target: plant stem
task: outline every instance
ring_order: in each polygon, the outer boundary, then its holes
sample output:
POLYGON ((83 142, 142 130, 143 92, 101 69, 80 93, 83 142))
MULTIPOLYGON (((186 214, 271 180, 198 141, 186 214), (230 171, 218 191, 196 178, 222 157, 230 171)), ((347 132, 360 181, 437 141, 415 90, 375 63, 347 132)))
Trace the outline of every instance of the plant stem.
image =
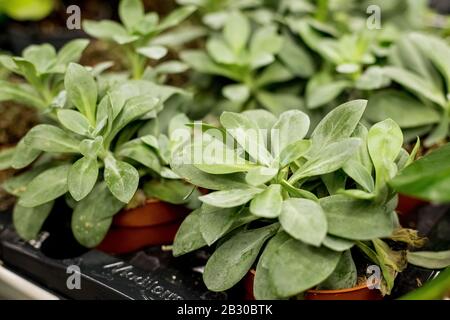
POLYGON ((318 0, 316 15, 315 14, 316 19, 323 22, 327 20, 328 14, 328 9, 329 5, 328 0, 318 0))
POLYGON ((145 63, 145 59, 142 59, 140 55, 136 53, 131 49, 131 50, 127 50, 128 54, 127 54, 131 67, 132 72, 132 76, 134 80, 139 80, 142 78, 144 71, 145 63))

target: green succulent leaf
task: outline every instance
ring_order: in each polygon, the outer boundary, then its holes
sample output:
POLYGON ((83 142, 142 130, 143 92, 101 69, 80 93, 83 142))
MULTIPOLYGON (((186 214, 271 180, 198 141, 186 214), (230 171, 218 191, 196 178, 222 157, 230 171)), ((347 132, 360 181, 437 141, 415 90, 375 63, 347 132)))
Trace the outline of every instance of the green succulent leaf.
POLYGON ((268 242, 261 256, 257 265, 254 281, 253 289, 255 298, 258 300, 267 300, 282 299, 277 296, 269 275, 269 264, 271 260, 272 256, 276 252, 278 248, 286 242, 291 239, 287 233, 280 231, 272 238, 268 242))
POLYGON ((126 30, 118 23, 114 21, 108 20, 95 21, 87 20, 83 20, 83 30, 88 34, 93 37, 100 39, 107 40, 112 40, 116 36, 126 36, 127 34, 126 30))
POLYGON ((93 189, 97 181, 99 170, 98 164, 96 158, 83 157, 75 162, 72 166, 69 171, 68 178, 68 189, 72 197, 77 201, 79 201, 86 197, 93 189))
POLYGON ((201 210, 200 230, 204 240, 210 246, 225 235, 234 229, 244 224, 256 219, 249 214, 248 210, 244 210, 240 207, 228 208, 218 208, 203 204, 201 210))
POLYGON ((320 204, 326 216, 328 224, 328 233, 334 236, 340 237, 351 240, 370 240, 378 238, 389 237, 395 229, 392 220, 392 216, 393 212, 389 210, 386 206, 381 206, 369 201, 353 199, 342 195, 336 195, 320 199, 320 204))
POLYGON ((396 122, 401 128, 413 128, 426 125, 439 123, 441 116, 438 111, 422 103, 418 100, 403 92, 391 90, 385 90, 371 95, 365 114, 365 118, 374 123, 390 118, 396 122))
POLYGON ((76 62, 80 59, 83 52, 89 44, 89 40, 85 39, 76 39, 69 42, 62 47, 58 53, 56 59, 56 65, 61 65, 65 66, 70 63, 76 62))
POLYGON ((450 266, 450 251, 440 251, 436 252, 428 251, 419 251, 415 252, 407 252, 407 258, 408 262, 414 265, 426 268, 433 269, 441 269, 446 268, 450 266))
POLYGON ((419 94, 444 108, 446 107, 446 101, 445 97, 442 93, 438 88, 433 87, 433 85, 414 73, 404 69, 396 67, 384 67, 383 73, 394 81, 411 90, 415 93, 419 94))
POLYGON ((50 164, 45 164, 33 167, 23 173, 14 176, 5 181, 2 186, 7 192, 13 195, 18 197, 26 191, 31 181, 37 176, 44 171, 50 167, 50 164))
POLYGON ((55 126, 43 124, 36 126, 30 130, 24 138, 24 144, 32 149, 39 150, 47 152, 64 153, 77 153, 79 150, 78 146, 80 142, 61 129, 55 126))
POLYGON ((335 251, 342 252, 348 250, 353 247, 355 243, 353 241, 333 236, 329 235, 327 235, 324 239, 322 244, 326 247, 335 251))
POLYGON ((342 254, 338 264, 332 274, 324 281, 318 286, 318 289, 323 290, 332 290, 347 289, 355 287, 357 283, 357 271, 355 263, 353 260, 350 250, 347 250, 342 254))
POLYGON ((137 170, 131 165, 125 162, 120 161, 116 160, 113 156, 110 155, 105 158, 105 165, 104 178, 109 189, 114 196, 122 202, 127 203, 131 200, 135 193, 138 187, 139 179, 139 174, 137 170))
POLYGON ((0 80, 0 101, 11 101, 36 108, 40 110, 46 109, 47 105, 39 96, 29 85, 25 84, 20 84, 12 83, 0 80))
POLYGON ((320 205, 316 202, 306 199, 298 199, 292 198, 287 200, 283 201, 280 217, 280 221, 281 225, 286 232, 294 238, 312 246, 320 247, 327 233, 327 219, 320 205))
POLYGON ((164 18, 158 26, 158 30, 161 31, 174 27, 178 25, 196 11, 196 7, 194 6, 184 6, 180 8, 171 12, 169 15, 164 18))
POLYGON ((278 53, 278 56, 283 63, 296 75, 302 78, 308 78, 312 76, 315 71, 315 67, 314 62, 311 56, 305 48, 299 44, 295 42, 293 38, 289 35, 285 35, 283 41, 283 45, 281 49, 278 53))
POLYGON ((20 237, 26 240, 30 240, 35 239, 38 235, 46 219, 50 213, 55 202, 51 201, 35 207, 30 208, 21 206, 22 205, 16 204, 13 213, 13 221, 14 227, 16 231, 20 237))
POLYGON ((368 138, 368 149, 375 168, 376 176, 376 183, 377 190, 383 188, 385 183, 386 183, 394 177, 397 171, 395 161, 402 147, 403 141, 403 135, 399 126, 391 119, 375 124, 369 131, 368 138))
POLYGON ((281 185, 277 184, 272 184, 266 189, 257 195, 251 200, 250 207, 250 212, 254 215, 259 217, 268 218, 276 218, 281 214, 283 205, 283 200, 281 192, 282 190, 281 185))
POLYGON ((247 17, 238 11, 233 11, 229 16, 224 27, 223 33, 224 37, 228 44, 233 50, 236 53, 240 53, 245 47, 249 39, 251 31, 250 23, 247 17))
POLYGON ((24 207, 31 208, 39 206, 49 202, 65 194, 68 190, 67 182, 70 165, 60 165, 49 169, 41 173, 32 180, 20 198, 18 204, 24 207))
POLYGON ((153 197, 172 204, 181 205, 187 203, 190 199, 194 191, 193 186, 179 180, 167 180, 163 179, 159 180, 153 178, 152 180, 144 184, 143 188, 145 193, 147 197, 153 197))
POLYGON ((255 197, 255 196, 263 191, 262 189, 254 188, 248 188, 244 189, 240 189, 226 190, 213 192, 203 196, 199 197, 199 200, 209 205, 221 208, 231 208, 245 204, 255 197))
POLYGON ((241 114, 228 112, 223 112, 220 118, 221 123, 228 132, 245 150, 253 158, 263 165, 269 166, 273 160, 273 158, 265 146, 264 137, 262 136, 256 123, 245 116, 241 114))
POLYGON ((4 170, 9 168, 12 167, 12 163, 14 155, 16 151, 16 149, 14 148, 6 148, 8 149, 1 150, 0 153, 0 170, 4 170))
POLYGON ((198 208, 200 209, 195 210, 186 217, 180 226, 175 237, 173 247, 173 255, 176 257, 180 256, 206 246, 207 244, 202 235, 200 231, 201 213, 202 208, 198 208))
POLYGON ((208 261, 205 268, 203 279, 209 290, 218 292, 227 290, 232 287, 242 279, 254 263, 262 247, 267 240, 277 232, 279 224, 273 224, 266 227, 240 232, 236 234, 224 243, 216 250, 208 261))
POLYGON ((322 149, 320 153, 315 157, 309 160, 298 170, 293 174, 289 180, 291 183, 299 180, 303 178, 327 174, 335 171, 343 167, 347 162, 357 151, 361 144, 361 140, 358 138, 348 138, 340 141, 332 143, 322 149))
POLYGON ((281 168, 282 168, 288 165, 302 157, 305 156, 310 149, 312 144, 310 140, 299 140, 285 147, 280 154, 277 159, 281 168))
POLYGON ((78 242, 86 247, 91 248, 95 247, 100 244, 109 229, 112 222, 112 217, 121 210, 124 204, 111 194, 106 184, 104 182, 97 184, 90 194, 76 205, 74 212, 73 212, 71 224, 73 233, 78 242))
POLYGON ((125 26, 128 30, 132 30, 135 25, 141 21, 144 17, 144 8, 141 0, 121 0, 119 4, 119 15, 120 19, 125 26))
POLYGON ((450 201, 449 184, 450 186, 450 165, 448 160, 450 156, 450 145, 445 145, 439 149, 416 161, 401 171, 390 183, 391 186, 401 193, 431 201, 441 202, 445 203, 450 201))
POLYGON ((68 97, 70 100, 85 117, 89 120, 91 125, 95 125, 97 102, 97 85, 91 73, 85 68, 80 65, 74 63, 70 63, 67 69, 64 82, 68 97))
POLYGON ((316 127, 311 136, 311 138, 313 145, 310 151, 311 156, 312 154, 320 152, 323 147, 351 136, 355 130, 365 110, 367 104, 367 100, 356 100, 344 104, 337 107, 325 116, 316 127))
POLYGON ((260 186, 266 183, 276 176, 278 173, 278 169, 274 168, 262 167, 255 167, 257 168, 250 169, 247 173, 245 177, 245 181, 249 184, 253 186, 260 186))
POLYGON ((151 149, 141 142, 139 141, 131 141, 121 146, 121 147, 117 154, 121 157, 125 157, 131 159, 140 163, 157 173, 161 172, 161 164, 159 159, 156 153, 151 149))
POLYGON ((71 131, 80 135, 85 136, 89 134, 90 124, 88 119, 82 114, 74 110, 64 109, 63 110, 59 110, 57 114, 59 122, 66 128, 71 131))
POLYGON ((32 148, 25 142, 25 138, 21 139, 15 149, 15 151, 11 160, 11 167, 15 169, 21 169, 26 167, 32 163, 41 155, 42 151, 32 148))
POLYGON ((287 298, 301 293, 319 284, 329 277, 335 269, 339 262, 341 253, 330 250, 324 247, 316 248, 294 239, 284 242, 271 256, 269 266, 269 276, 275 292, 277 296, 287 298))
POLYGON ((308 133, 310 124, 310 120, 308 116, 304 113, 300 111, 296 110, 291 110, 293 111, 288 111, 281 114, 277 122, 273 125, 271 133, 271 140, 272 150, 275 156, 279 156, 281 152, 285 150, 287 147, 293 143, 303 139, 308 133))

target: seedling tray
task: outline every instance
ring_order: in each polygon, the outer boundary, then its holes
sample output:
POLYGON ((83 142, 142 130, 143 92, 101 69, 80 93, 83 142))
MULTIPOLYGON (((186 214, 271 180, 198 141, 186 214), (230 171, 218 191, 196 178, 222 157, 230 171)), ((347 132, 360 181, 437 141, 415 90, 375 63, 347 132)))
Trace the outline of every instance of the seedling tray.
MULTIPOLYGON (((40 239, 30 242, 21 240, 10 225, 9 214, 1 213, 0 218, 0 258, 8 268, 52 291, 66 299, 118 299, 141 300, 219 300, 240 299, 239 285, 234 292, 216 293, 208 291, 202 281, 200 271, 208 256, 208 252, 202 251, 176 259, 171 256, 171 251, 165 251, 160 247, 151 247, 129 255, 112 256, 96 250, 86 250, 74 244, 67 246, 66 239, 61 240, 57 232, 54 236, 48 230, 42 233, 40 239), (67 282, 73 271, 69 267, 77 266, 81 274, 80 288, 69 288, 67 282), (70 252, 60 253, 68 246, 73 256, 69 258, 70 252)), ((450 213, 449 207, 439 206, 427 206, 414 213, 407 222, 415 226, 430 239, 425 249, 438 250, 450 245, 450 213)), ((418 285, 435 277, 439 272, 411 266, 397 277, 396 286, 389 299, 394 299, 418 287, 418 285)))

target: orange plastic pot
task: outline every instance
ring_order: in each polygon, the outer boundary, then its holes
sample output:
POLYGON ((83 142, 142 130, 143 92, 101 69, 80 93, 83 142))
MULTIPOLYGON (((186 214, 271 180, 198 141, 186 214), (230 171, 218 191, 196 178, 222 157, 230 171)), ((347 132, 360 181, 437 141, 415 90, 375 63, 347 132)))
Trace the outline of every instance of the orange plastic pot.
POLYGON ((167 244, 171 244, 181 223, 180 221, 176 221, 176 222, 149 227, 135 228, 131 227, 114 228, 110 230, 103 241, 97 248, 102 251, 111 254, 121 254, 133 252, 148 246, 151 246, 167 244))
POLYGON ((122 227, 149 227, 169 223, 178 220, 183 219, 188 212, 188 210, 181 206, 174 205, 155 199, 149 199, 144 206, 122 211, 113 218, 113 226, 122 227))
POLYGON ((396 210, 398 214, 403 215, 407 215, 411 213, 416 209, 429 203, 429 202, 412 197, 400 194, 399 193, 399 198, 397 208, 396 210))
MULTIPOLYGON (((308 290, 304 296, 305 300, 382 300, 382 296, 379 290, 373 289, 369 289, 365 284, 353 288, 337 290, 308 290)), ((244 279, 245 294, 244 298, 247 300, 255 300, 253 290, 254 279, 256 272, 255 270, 250 270, 246 277, 244 279)))

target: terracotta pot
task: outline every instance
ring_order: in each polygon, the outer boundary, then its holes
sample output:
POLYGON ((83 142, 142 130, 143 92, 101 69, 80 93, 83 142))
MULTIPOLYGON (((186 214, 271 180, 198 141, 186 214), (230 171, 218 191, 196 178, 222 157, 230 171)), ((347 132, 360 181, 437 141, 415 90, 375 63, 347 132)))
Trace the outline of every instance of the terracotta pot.
MULTIPOLYGON (((382 296, 380 291, 367 288, 366 284, 349 289, 333 290, 308 290, 304 296, 305 300, 382 300, 382 296)), ((245 297, 246 300, 255 300, 253 290, 254 279, 256 271, 251 269, 245 278, 244 277, 245 297)))
POLYGON ((305 294, 305 300, 382 300, 383 298, 379 290, 373 289, 369 289, 366 284, 364 284, 353 288, 336 290, 308 290, 305 294))
POLYGON ((180 225, 181 221, 177 221, 169 224, 165 224, 149 227, 133 228, 112 228, 108 233, 103 241, 97 248, 98 249, 110 254, 121 254, 133 252, 148 246, 171 244, 180 225))
POLYGON ((188 212, 188 211, 185 207, 173 205, 156 199, 149 199, 144 206, 128 210, 124 210, 115 216, 113 220, 113 226, 126 227, 149 227, 169 223, 178 220, 183 219, 188 212))
POLYGON ((185 207, 173 205, 156 199, 149 199, 144 206, 127 210, 123 210, 114 217, 112 227, 102 242, 97 248, 102 251, 112 254, 121 254, 133 252, 148 246, 171 244, 179 227, 181 222, 188 212, 185 207))
POLYGON ((397 211, 398 214, 403 215, 407 215, 411 213, 416 209, 429 203, 429 202, 401 194, 399 194, 399 199, 396 211, 397 211))

